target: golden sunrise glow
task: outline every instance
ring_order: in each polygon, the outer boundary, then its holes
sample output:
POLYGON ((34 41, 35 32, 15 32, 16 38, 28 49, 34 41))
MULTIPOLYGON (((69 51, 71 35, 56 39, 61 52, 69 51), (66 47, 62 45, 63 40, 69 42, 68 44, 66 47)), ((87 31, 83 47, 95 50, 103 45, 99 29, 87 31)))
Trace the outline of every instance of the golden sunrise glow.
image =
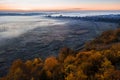
POLYGON ((104 0, 99 1, 97 0, 84 0, 86 1, 78 0, 60 0, 62 1, 51 0, 47 1, 49 0, 4 0, 0 1, 0 10, 19 10, 17 11, 21 10, 26 11, 41 10, 120 10, 120 1, 118 0, 108 0, 110 1, 104 0))

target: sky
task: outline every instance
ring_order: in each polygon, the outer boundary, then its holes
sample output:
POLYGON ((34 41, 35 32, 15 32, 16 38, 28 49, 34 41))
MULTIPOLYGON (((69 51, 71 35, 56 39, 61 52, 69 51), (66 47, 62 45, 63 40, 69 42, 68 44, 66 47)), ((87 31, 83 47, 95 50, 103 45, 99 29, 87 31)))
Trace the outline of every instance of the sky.
POLYGON ((120 10, 120 0, 0 0, 0 10, 24 10, 26 11, 31 10, 120 10))

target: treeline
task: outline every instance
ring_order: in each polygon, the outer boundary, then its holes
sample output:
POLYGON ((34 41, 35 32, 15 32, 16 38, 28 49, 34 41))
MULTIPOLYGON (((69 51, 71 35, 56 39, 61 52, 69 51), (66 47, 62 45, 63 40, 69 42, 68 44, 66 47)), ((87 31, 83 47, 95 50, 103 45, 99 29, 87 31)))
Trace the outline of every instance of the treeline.
MULTIPOLYGON (((110 44, 109 48, 99 50, 95 49, 89 49, 91 48, 82 51, 79 51, 77 52, 68 48, 65 48, 61 49, 59 54, 58 57, 52 57, 54 56, 49 57, 44 60, 40 59, 41 58, 36 58, 33 60, 29 60, 25 61, 19 60, 14 61, 8 73, 5 77, 1 78, 0 80, 120 80, 120 42, 119 44, 120 31, 118 28, 117 30, 108 32, 104 32, 102 35, 91 42, 88 43, 92 46, 91 44, 95 45, 99 43, 100 44, 108 45, 110 44), (107 41, 108 39, 108 43, 107 41)), ((88 48, 88 46, 86 47, 88 48)))
POLYGON ((64 19, 70 19, 68 20, 72 19, 79 20, 83 20, 87 21, 85 20, 89 21, 102 22, 107 22, 116 23, 120 23, 120 15, 118 14, 116 15, 106 15, 92 16, 87 16, 83 17, 75 16, 77 17, 73 16, 74 17, 70 16, 63 16, 65 15, 53 16, 49 15, 45 17, 54 18, 57 19, 55 18, 64 19))
POLYGON ((109 30, 104 32, 99 36, 93 40, 89 42, 88 41, 85 45, 85 49, 88 50, 99 50, 108 49, 113 45, 111 44, 116 44, 120 42, 120 28, 119 28, 115 30, 109 30))

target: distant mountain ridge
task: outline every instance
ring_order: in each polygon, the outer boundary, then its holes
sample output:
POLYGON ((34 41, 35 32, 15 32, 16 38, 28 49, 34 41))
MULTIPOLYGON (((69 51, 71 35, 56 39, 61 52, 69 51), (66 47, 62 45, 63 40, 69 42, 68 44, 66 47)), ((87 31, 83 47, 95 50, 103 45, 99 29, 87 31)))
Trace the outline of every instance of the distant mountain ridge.
POLYGON ((38 15, 42 15, 46 13, 29 13, 19 12, 15 13, 17 12, 2 12, 1 11, 0 16, 31 16, 38 15))

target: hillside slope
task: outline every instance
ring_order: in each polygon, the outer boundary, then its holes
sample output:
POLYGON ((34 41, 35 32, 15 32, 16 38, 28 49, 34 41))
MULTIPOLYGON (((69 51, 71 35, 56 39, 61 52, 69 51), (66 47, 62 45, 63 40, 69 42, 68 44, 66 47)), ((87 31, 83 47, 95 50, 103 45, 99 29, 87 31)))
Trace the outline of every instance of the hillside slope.
POLYGON ((8 73, 5 77, 1 78, 0 80, 120 80, 120 29, 116 29, 118 30, 113 30, 104 32, 98 37, 94 40, 90 42, 87 43, 84 50, 76 52, 76 51, 66 48, 61 49, 58 57, 52 57, 54 56, 49 57, 44 60, 40 59, 41 58, 36 58, 33 60, 29 60, 25 61, 19 60, 14 61, 8 73))

